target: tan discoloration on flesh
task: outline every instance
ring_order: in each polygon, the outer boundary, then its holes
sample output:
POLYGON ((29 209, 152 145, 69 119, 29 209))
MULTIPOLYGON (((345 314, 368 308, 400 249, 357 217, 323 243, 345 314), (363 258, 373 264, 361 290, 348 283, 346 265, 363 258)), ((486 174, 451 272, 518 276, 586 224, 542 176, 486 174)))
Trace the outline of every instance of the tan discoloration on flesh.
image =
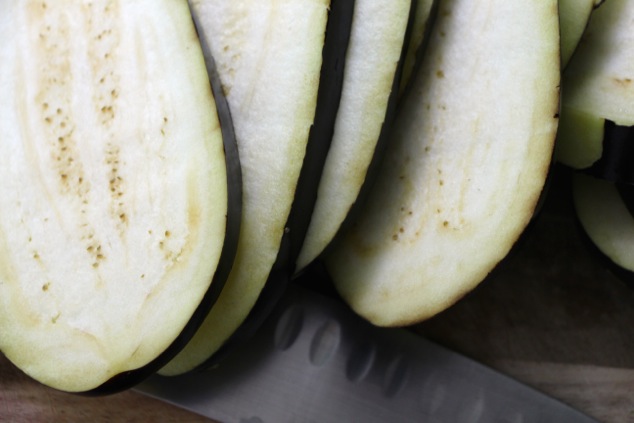
POLYGON ((128 2, 113 0, 48 2, 36 1, 2 3, 0 33, 6 41, 0 49, 4 65, 0 67, 0 87, 6 94, 0 125, 4 147, 1 168, 5 182, 0 203, 6 212, 0 223, 0 349, 27 373, 64 389, 81 390, 95 386, 116 373, 145 365, 179 334, 209 286, 219 256, 226 223, 226 177, 220 134, 206 71, 187 5, 168 1, 128 2), (87 376, 79 379, 66 375, 71 368, 87 376), (53 359, 60 369, 49 373, 53 359), (177 305, 165 310, 165 303, 177 305))

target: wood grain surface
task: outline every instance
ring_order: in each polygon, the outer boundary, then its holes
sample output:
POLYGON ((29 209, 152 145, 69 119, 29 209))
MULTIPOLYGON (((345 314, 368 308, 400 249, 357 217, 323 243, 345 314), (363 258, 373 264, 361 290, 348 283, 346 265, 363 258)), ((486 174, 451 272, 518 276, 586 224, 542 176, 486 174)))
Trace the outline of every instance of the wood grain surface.
MULTIPOLYGON (((557 169, 543 209, 509 258, 480 286, 454 306, 437 316, 412 328, 416 332, 501 371, 556 397, 606 423, 634 422, 634 290, 623 283, 605 268, 584 242, 573 216, 569 200, 567 172, 557 169)), ((90 398, 54 391, 29 379, 11 365, 4 357, 0 356, 0 422, 208 422, 211 421, 131 391, 100 398, 90 398)))

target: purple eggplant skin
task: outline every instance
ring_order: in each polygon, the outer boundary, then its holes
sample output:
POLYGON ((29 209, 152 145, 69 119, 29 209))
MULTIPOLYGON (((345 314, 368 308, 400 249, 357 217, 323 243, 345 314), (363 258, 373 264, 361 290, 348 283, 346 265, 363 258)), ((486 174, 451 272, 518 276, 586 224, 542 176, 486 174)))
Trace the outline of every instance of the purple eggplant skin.
POLYGON ((114 394, 133 387, 155 373, 177 355, 180 351, 194 335, 220 294, 232 267, 238 244, 240 229, 242 202, 242 177, 237 145, 230 112, 226 99, 221 88, 220 82, 213 59, 207 54, 209 50, 203 45, 205 53, 205 61, 216 106, 222 134, 227 174, 228 191, 228 201, 227 220, 225 238, 218 266, 209 289, 182 332, 170 345, 167 349, 151 362, 141 368, 118 374, 93 390, 78 394, 88 396, 100 396, 114 394))
POLYGON ((310 130, 308 143, 293 202, 276 260, 259 297, 245 320, 217 352, 190 372, 204 371, 217 365, 236 348, 254 335, 271 313, 288 287, 295 270, 295 263, 308 228, 316 197, 323 166, 327 156, 334 130, 335 121, 342 89, 347 48, 350 37, 355 0, 333 0, 330 7, 322 56, 323 60, 320 77, 314 123, 310 130))
POLYGON ((623 184, 634 184, 634 126, 620 126, 611 121, 606 120, 604 125, 603 150, 600 159, 587 168, 582 171, 592 176, 613 182, 623 184))
MULTIPOLYGON (((411 34, 416 12, 417 0, 412 0, 408 24, 405 35, 401 56, 395 74, 382 128, 362 186, 356 200, 352 205, 336 236, 324 250, 321 255, 326 254, 338 238, 340 234, 345 232, 353 223, 363 208, 365 201, 371 190, 379 170, 384 153, 388 145, 393 122, 401 100, 401 96, 406 94, 409 81, 402 81, 405 58, 411 39, 411 34), (404 92, 400 92, 399 88, 403 82, 407 85, 404 92)), ((414 72, 420 63, 426 47, 427 35, 430 31, 438 6, 439 1, 435 0, 429 18, 423 43, 418 47, 414 72)), ((315 266, 308 266, 294 277, 301 276, 315 266)), ((313 197, 312 204, 316 201, 313 197)), ((318 256, 315 261, 320 261, 318 256)), ((322 267, 319 263, 316 267, 322 267)), ((308 218, 306 224, 310 223, 308 218)))

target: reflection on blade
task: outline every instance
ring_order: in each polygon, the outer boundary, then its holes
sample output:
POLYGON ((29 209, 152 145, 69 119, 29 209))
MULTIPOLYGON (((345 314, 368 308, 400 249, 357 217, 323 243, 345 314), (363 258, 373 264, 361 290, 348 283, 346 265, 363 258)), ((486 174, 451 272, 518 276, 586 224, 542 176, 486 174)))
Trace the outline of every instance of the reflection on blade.
POLYGON ((298 287, 293 287, 257 335, 214 369, 206 372, 170 378, 153 377, 138 387, 139 391, 222 422, 251 423, 306 422, 376 422, 485 423, 591 423, 596 421, 565 405, 510 378, 404 330, 377 328, 360 319, 339 302, 298 287))

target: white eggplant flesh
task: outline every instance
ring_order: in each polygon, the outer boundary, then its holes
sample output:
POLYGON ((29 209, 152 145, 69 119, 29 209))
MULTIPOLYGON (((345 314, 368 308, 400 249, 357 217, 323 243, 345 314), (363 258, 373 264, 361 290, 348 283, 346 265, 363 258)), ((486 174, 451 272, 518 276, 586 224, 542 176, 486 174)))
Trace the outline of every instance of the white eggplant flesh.
POLYGON ((634 2, 627 0, 609 0, 593 11, 590 21, 581 41, 563 74, 562 87, 561 127, 557 143, 556 160, 574 169, 584 169, 589 167, 601 158, 603 152, 604 130, 605 121, 609 120, 621 126, 634 126, 634 30, 634 2))
POLYGON ((549 171, 557 124, 560 76, 560 44, 557 0, 532 2, 441 0, 423 63, 395 121, 394 132, 376 182, 363 212, 356 223, 326 255, 325 261, 339 294, 359 315, 379 326, 403 326, 426 319, 444 310, 477 286, 508 253, 531 219, 549 171))
POLYGON ((415 11, 414 19, 409 36, 402 72, 399 90, 401 95, 405 92, 415 70, 420 63, 420 59, 427 37, 430 28, 433 23, 435 7, 439 0, 413 0, 415 11))
POLYGON ((398 76, 409 18, 412 0, 356 0, 355 4, 349 45, 346 54, 343 87, 333 135, 319 185, 317 197, 306 237, 297 261, 297 271, 301 270, 321 254, 335 236, 354 205, 365 182, 368 170, 377 150, 377 143, 387 122, 386 117, 395 80, 398 76))
POLYGON ((262 0, 247 2, 231 0, 191 0, 190 5, 214 60, 231 111, 242 169, 243 201, 241 231, 235 263, 220 297, 194 337, 178 356, 159 371, 164 375, 178 375, 192 370, 203 364, 218 351, 245 320, 263 289, 278 255, 305 155, 310 129, 314 121, 329 5, 328 0, 262 0))
POLYGON ((121 385, 127 374, 155 362, 191 323, 212 283, 225 238, 227 214, 227 177, 220 125, 202 53, 186 2, 173 0, 105 1, 5 1, 0 3, 0 138, 0 350, 18 367, 42 383, 63 391, 78 392, 94 391, 119 375, 121 385))
POLYGON ((588 25, 591 15, 595 8, 599 6, 597 0, 559 0, 560 25, 561 31, 561 55, 562 69, 564 69, 575 51, 588 25))

